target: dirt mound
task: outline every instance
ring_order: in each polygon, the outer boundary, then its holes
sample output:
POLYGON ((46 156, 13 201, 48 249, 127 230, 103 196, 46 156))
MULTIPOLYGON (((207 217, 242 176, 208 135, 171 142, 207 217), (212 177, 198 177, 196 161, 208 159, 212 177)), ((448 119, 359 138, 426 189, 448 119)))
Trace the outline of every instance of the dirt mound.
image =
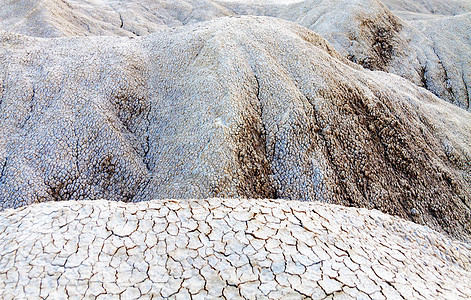
POLYGON ((222 197, 277 198, 327 202, 353 206, 374 208, 459 235, 470 234, 471 164, 471 126, 469 113, 447 103, 398 76, 365 70, 344 59, 320 36, 293 23, 265 17, 221 18, 223 19, 163 31, 141 38, 97 37, 81 38, 40 39, 5 33, 1 35, 0 60, 3 71, 0 78, 0 196, 2 208, 17 207, 36 202, 103 198, 127 201, 139 201, 157 198, 193 198, 222 197))
POLYGON ((95 35, 134 36, 146 35, 166 28, 199 22, 225 16, 249 15, 272 16, 296 22, 318 33, 331 42, 337 51, 352 61, 372 70, 381 70, 399 75, 429 90, 437 96, 462 108, 470 111, 471 59, 470 31, 471 23, 471 5, 465 1, 455 0, 422 2, 413 0, 385 1, 389 8, 377 0, 358 1, 344 0, 312 0, 284 2, 268 1, 223 1, 199 0, 118 2, 112 1, 82 1, 72 0, 62 1, 52 0, 42 1, 30 0, 26 2, 9 2, 4 4, 0 13, 0 29, 29 35, 45 37, 95 35))
POLYGON ((399 75, 429 90, 443 99, 465 109, 470 110, 471 91, 467 88, 471 85, 471 45, 469 41, 471 37, 471 6, 465 2, 453 1, 428 1, 430 5, 424 5, 423 1, 386 1, 393 11, 377 0, 358 1, 342 0, 308 0, 288 5, 257 5, 235 2, 226 5, 237 14, 269 15, 293 21, 310 29, 323 36, 344 56, 368 69, 385 71, 399 75))

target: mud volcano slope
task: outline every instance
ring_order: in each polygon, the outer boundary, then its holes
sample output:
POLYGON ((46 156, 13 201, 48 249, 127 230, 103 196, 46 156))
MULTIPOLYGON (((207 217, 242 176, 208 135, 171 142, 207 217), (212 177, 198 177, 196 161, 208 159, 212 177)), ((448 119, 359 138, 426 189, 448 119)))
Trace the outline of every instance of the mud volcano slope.
POLYGON ((316 32, 326 39, 344 56, 368 69, 385 71, 401 76, 430 91, 442 99, 470 111, 471 83, 471 6, 468 0, 404 0, 398 1, 382 0, 290 0, 286 1, 210 0, 129 0, 125 1, 103 0, 99 2, 92 0, 24 0, 20 1, 0 1, 0 28, 6 31, 40 37, 84 36, 142 36, 170 27, 180 26, 213 19, 224 16, 250 15, 271 16, 295 22, 316 32))
POLYGON ((131 202, 161 198, 245 197, 308 200, 379 209, 463 237, 471 232, 470 202, 471 192, 471 115, 397 76, 365 70, 342 58, 325 40, 309 30, 289 22, 265 17, 222 18, 222 19, 163 31, 141 38, 98 37, 45 39, 2 33, 0 51, 1 76, 0 103, 0 197, 2 208, 17 207, 36 202, 103 198, 131 202))
POLYGON ((463 1, 446 0, 442 1, 429 1, 413 0, 409 1, 347 0, 307 0, 289 5, 270 5, 244 4, 240 0, 226 5, 238 14, 269 15, 293 21, 314 31, 328 40, 344 56, 368 69, 386 71, 403 77, 427 89, 439 97, 464 109, 471 110, 469 100, 471 92, 468 88, 471 84, 471 29, 471 5, 463 1))

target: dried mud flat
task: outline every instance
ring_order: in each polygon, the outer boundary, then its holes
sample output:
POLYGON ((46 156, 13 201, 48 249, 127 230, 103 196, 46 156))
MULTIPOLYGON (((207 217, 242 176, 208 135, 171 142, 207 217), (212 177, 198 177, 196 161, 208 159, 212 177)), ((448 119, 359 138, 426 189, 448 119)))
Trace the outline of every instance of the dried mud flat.
POLYGON ((285 3, 244 1, 196 1, 88 2, 49 0, 1 3, 0 22, 0 96, 0 298, 218 298, 426 298, 471 298, 471 120, 468 84, 471 78, 470 5, 461 0, 421 3, 417 1, 289 1, 285 3))
POLYGON ((23 295, 30 298, 115 298, 130 299, 171 298, 284 299, 339 297, 348 298, 399 299, 471 298, 471 250, 469 244, 451 241, 446 237, 422 226, 374 211, 324 204, 318 202, 308 203, 280 200, 200 199, 196 200, 156 200, 134 204, 127 204, 100 200, 94 201, 46 203, 0 212, 0 295, 6 299, 14 295, 23 295))

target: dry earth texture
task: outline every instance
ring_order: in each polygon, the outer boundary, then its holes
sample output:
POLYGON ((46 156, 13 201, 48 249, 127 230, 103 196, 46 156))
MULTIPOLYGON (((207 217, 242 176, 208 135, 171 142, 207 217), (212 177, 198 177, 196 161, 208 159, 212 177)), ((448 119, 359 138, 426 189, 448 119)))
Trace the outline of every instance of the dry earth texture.
POLYGON ((376 1, 299 1, 290 4, 214 1, 47 1, 2 1, 0 13, 0 142, 0 276, 0 297, 120 296, 126 299, 137 296, 203 296, 293 298, 312 297, 471 298, 471 116, 469 108, 470 53, 470 3, 457 1, 385 1, 386 6, 376 1), (341 207, 334 204, 379 210, 426 226, 418 225, 371 210, 341 207), (250 198, 319 201, 327 204, 277 200, 246 200, 250 198), (97 199, 136 202, 125 204, 97 199), (215 197, 232 199, 188 200, 215 197), (333 44, 326 40, 306 27, 316 30, 333 44))
POLYGON ((131 1, 51 0, 7 1, 3 0, 0 15, 0 29, 41 37, 88 35, 108 35, 131 36, 145 35, 165 28, 184 25, 225 16, 232 16, 248 14, 278 17, 293 21, 313 30, 328 40, 343 56, 369 69, 386 71, 399 75, 428 90, 443 99, 470 111, 471 84, 471 2, 464 0, 449 0, 445 1, 431 0, 384 0, 384 4, 376 0, 333 0, 277 1, 228 1, 195 0, 131 1))
POLYGON ((30 203, 57 200, 110 199, 133 202, 158 198, 233 197, 315 200, 358 207, 376 208, 455 235, 468 236, 471 232, 470 202, 471 198, 471 126, 469 113, 438 98, 400 77, 380 72, 367 71, 343 58, 323 39, 307 29, 282 20, 264 17, 220 18, 210 22, 164 30, 141 38, 103 37, 44 39, 5 33, 1 36, 0 62, 2 66, 0 98, 0 198, 2 208, 23 206, 30 203))
POLYGON ((267 299, 337 298, 343 299, 469 299, 471 295, 471 245, 452 241, 446 237, 422 226, 374 211, 325 204, 277 200, 210 199, 206 200, 157 200, 135 204, 101 201, 42 203, 15 210, 4 210, 0 215, 0 297, 69 299, 82 298, 159 299, 169 297, 179 299, 267 299))
POLYGON ((385 1, 394 11, 377 0, 307 0, 290 5, 241 5, 236 2, 228 6, 234 11, 240 14, 251 14, 275 16, 296 22, 318 33, 328 40, 342 55, 368 69, 387 71, 401 76, 429 90, 438 96, 465 109, 470 110, 471 82, 471 3, 467 1, 385 1))

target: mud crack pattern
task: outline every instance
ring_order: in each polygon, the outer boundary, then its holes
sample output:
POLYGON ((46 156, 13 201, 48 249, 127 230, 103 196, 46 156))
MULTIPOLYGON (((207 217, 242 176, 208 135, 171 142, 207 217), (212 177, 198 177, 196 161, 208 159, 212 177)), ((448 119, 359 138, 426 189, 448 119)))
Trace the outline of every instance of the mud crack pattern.
POLYGON ((31 298, 100 298, 119 297, 123 299, 168 297, 181 299, 222 297, 230 299, 245 298, 308 298, 341 297, 429 299, 434 298, 471 298, 471 246, 451 239, 428 228, 372 210, 348 208, 330 204, 275 200, 209 199, 205 200, 159 200, 126 204, 112 201, 48 202, 15 209, 9 209, 0 213, 0 298, 26 297, 31 298))

